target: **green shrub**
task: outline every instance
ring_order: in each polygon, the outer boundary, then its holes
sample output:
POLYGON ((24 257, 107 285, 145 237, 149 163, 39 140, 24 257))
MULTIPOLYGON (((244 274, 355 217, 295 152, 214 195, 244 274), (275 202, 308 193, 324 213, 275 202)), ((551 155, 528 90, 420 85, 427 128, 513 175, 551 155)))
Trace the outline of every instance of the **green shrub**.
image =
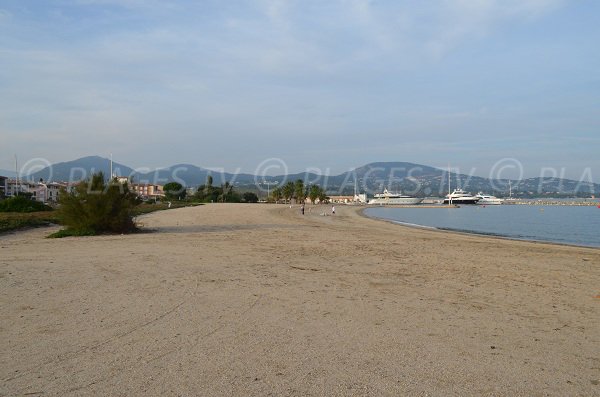
POLYGON ((52 210, 52 208, 40 202, 32 200, 24 196, 19 195, 0 201, 0 212, 19 212, 23 213, 43 211, 48 211, 52 210))
POLYGON ((186 198, 187 192, 184 186, 176 182, 171 182, 163 185, 163 190, 165 194, 165 198, 168 200, 183 200, 186 198))
POLYGON ((60 197, 59 217, 69 235, 84 235, 106 233, 124 233, 131 232, 136 229, 133 219, 133 208, 140 203, 135 194, 129 191, 127 184, 123 184, 112 181, 106 185, 103 173, 96 173, 88 180, 79 184, 70 192, 63 191, 60 197))
POLYGON ((243 201, 247 203, 257 203, 259 200, 258 196, 255 193, 251 192, 245 192, 242 196, 243 201))
POLYGON ((46 237, 49 238, 62 238, 66 237, 83 236, 92 236, 97 234, 95 231, 91 230, 79 230, 67 229, 63 229, 51 234, 46 237))
POLYGON ((58 211, 41 211, 39 212, 31 212, 27 213, 13 212, 0 212, 0 234, 25 228, 47 226, 52 224, 56 224, 59 222, 58 217, 58 211))

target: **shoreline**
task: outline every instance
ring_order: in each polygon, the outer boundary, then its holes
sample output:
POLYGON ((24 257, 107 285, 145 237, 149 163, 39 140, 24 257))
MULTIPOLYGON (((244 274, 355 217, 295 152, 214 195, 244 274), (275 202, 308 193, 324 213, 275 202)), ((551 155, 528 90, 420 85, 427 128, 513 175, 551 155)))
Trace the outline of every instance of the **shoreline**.
POLYGON ((600 253, 596 249, 501 239, 483 236, 411 228, 364 216, 353 206, 336 206, 336 215, 329 214, 329 206, 314 206, 302 216, 297 206, 250 204, 209 204, 147 214, 141 220, 153 233, 46 239, 47 230, 37 229, 0 237, 3 259, 0 263, 1 317, 0 337, 6 342, 0 346, 0 394, 91 395, 349 395, 600 395, 598 319, 600 315, 600 253))

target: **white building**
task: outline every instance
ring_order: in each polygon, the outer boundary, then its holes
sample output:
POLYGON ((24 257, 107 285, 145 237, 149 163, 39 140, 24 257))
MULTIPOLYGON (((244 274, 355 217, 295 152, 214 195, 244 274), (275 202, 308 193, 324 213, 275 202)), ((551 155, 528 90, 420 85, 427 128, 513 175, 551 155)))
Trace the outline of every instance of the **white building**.
POLYGON ((4 195, 7 197, 12 197, 18 194, 31 194, 32 198, 43 203, 57 203, 60 189, 67 186, 64 184, 57 183, 33 182, 25 180, 8 179, 5 180, 4 195))

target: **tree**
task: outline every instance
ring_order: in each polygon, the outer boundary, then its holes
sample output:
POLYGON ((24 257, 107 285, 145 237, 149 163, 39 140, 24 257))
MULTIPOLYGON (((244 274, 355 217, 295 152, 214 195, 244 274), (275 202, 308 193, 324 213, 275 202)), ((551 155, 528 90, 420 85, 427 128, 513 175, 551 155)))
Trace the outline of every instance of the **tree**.
POLYGON ((242 195, 243 201, 244 201, 248 203, 257 203, 259 199, 257 195, 255 193, 251 192, 246 192, 242 195))
POLYGON ((208 175, 207 180, 205 185, 201 185, 197 190, 195 195, 198 200, 202 202, 217 202, 218 198, 221 193, 218 188, 212 187, 213 180, 212 176, 208 175))
POLYGON ((295 182, 294 187, 294 193, 296 200, 297 203, 300 203, 304 202, 305 198, 304 182, 300 179, 299 179, 295 182))
POLYGON ((172 200, 182 200, 186 198, 187 193, 185 187, 179 183, 175 182, 171 182, 164 185, 163 190, 165 194, 165 198, 172 200))
POLYGON ((286 201, 287 203, 288 199, 290 203, 293 196, 294 195, 295 187, 294 183, 291 180, 282 187, 282 193, 283 197, 286 201))
POLYGON ((279 187, 277 187, 272 190, 271 195, 273 199, 275 202, 276 204, 283 196, 282 189, 279 187))
POLYGON ((219 187, 215 187, 211 184, 213 180, 211 176, 208 176, 206 184, 199 187, 195 195, 196 199, 202 202, 241 202, 242 196, 234 190, 233 184, 226 182, 219 187))
POLYGON ((328 203, 330 198, 328 197, 323 189, 320 189, 319 197, 318 198, 320 203, 328 203))
POLYGON ((311 185, 309 191, 308 196, 312 204, 314 204, 321 194, 322 193, 322 189, 317 185, 311 185))
POLYGON ((133 219, 133 209, 139 202, 135 194, 127 188, 127 183, 123 184, 119 183, 115 180, 106 183, 102 172, 93 175, 86 181, 82 182, 69 192, 63 190, 60 195, 59 217, 62 224, 66 226, 67 230, 80 234, 96 234, 108 232, 117 233, 123 233, 130 232, 136 229, 133 219))
POLYGON ((226 183, 222 185, 220 189, 220 194, 218 198, 221 202, 225 203, 226 202, 241 202, 241 197, 238 193, 234 191, 233 186, 233 185, 228 182, 224 182, 226 183))

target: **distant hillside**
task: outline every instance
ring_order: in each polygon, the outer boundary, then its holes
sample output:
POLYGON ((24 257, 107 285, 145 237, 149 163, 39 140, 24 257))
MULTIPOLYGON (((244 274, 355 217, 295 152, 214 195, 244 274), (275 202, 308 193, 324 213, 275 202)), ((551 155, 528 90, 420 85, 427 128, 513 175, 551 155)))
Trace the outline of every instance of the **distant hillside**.
POLYGON ((234 174, 206 169, 188 164, 178 164, 170 167, 159 169, 151 172, 140 174, 134 174, 134 182, 151 182, 155 181, 158 183, 163 184, 169 181, 176 181, 187 186, 198 186, 205 183, 209 174, 213 177, 213 184, 218 185, 227 182, 231 182, 239 184, 252 184, 255 176, 247 174, 234 174))
POLYGON ((9 178, 13 178, 17 175, 16 174, 14 170, 12 171, 8 170, 0 169, 0 176, 9 177, 9 178))
MULTIPOLYGON (((213 184, 218 185, 227 182, 253 190, 258 189, 257 183, 266 181, 282 183, 286 181, 301 179, 308 183, 317 184, 326 188, 328 194, 352 194, 355 188, 370 195, 381 191, 385 188, 393 192, 397 191, 416 196, 444 196, 449 191, 447 171, 425 165, 403 162, 374 162, 338 175, 320 175, 313 173, 300 173, 270 177, 265 177, 248 174, 235 174, 206 169, 190 164, 179 164, 148 172, 139 173, 124 164, 113 163, 113 171, 115 175, 133 177, 134 182, 164 184, 170 181, 177 181, 189 187, 196 187, 205 183, 209 174, 213 177, 213 184)), ((565 196, 587 196, 600 193, 600 185, 556 178, 532 178, 521 180, 510 180, 514 197, 565 196)), ((110 173, 110 160, 95 155, 67 162, 59 163, 28 176, 29 180, 64 181, 85 179, 94 172, 102 171, 107 177, 110 173)), ((509 180, 495 180, 474 176, 450 173, 450 189, 460 187, 472 193, 483 192, 502 197, 509 195, 509 180)))
MULTIPOLYGON (((110 160, 97 156, 89 156, 71 161, 58 163, 27 176, 28 180, 37 181, 41 179, 45 181, 75 181, 88 178, 91 174, 102 171, 107 178, 110 174, 110 160)), ((113 173, 117 175, 122 175, 126 176, 133 173, 133 169, 120 163, 113 162, 113 173)))

